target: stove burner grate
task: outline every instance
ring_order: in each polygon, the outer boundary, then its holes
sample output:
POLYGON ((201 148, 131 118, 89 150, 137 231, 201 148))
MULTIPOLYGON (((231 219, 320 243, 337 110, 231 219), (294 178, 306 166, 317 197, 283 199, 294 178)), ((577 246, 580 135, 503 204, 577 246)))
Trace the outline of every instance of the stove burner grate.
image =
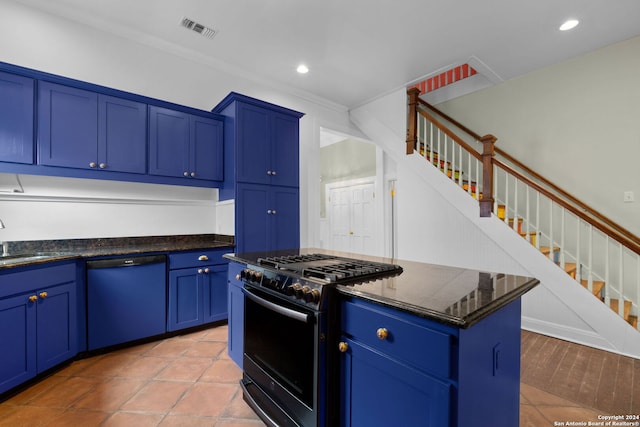
POLYGON ((303 277, 320 279, 330 283, 353 284, 395 276, 403 272, 402 268, 396 265, 334 256, 322 254, 310 254, 308 255, 298 255, 263 258, 258 261, 260 265, 293 272, 299 274, 303 277))

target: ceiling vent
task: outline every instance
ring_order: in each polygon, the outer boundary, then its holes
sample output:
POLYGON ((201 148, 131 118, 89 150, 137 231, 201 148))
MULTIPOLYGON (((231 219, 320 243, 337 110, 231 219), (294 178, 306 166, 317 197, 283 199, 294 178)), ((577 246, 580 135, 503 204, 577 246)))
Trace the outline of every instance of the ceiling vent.
POLYGON ((185 17, 183 17, 180 22, 180 25, 201 35, 210 39, 212 39, 217 33, 217 31, 197 22, 185 17))

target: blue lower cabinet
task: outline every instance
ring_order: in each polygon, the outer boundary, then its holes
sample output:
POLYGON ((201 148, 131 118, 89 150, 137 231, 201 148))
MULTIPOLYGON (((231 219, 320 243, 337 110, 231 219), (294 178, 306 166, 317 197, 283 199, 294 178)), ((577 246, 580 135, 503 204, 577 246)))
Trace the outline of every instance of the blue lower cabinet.
POLYGON ((341 303, 341 338, 337 349, 340 353, 341 409, 341 425, 346 427, 383 426, 391 425, 432 427, 501 426, 517 426, 519 422, 520 326, 520 300, 515 301, 468 328, 461 329, 355 298, 345 298, 341 303))
POLYGON ((348 350, 341 355, 342 359, 343 374, 341 377, 342 415, 341 425, 357 427, 384 426, 409 426, 440 427, 449 425, 450 399, 452 385, 444 381, 440 381, 420 371, 362 345, 343 337, 342 342, 348 346, 348 350))
POLYGON ((246 266, 233 262, 229 264, 228 275, 228 352, 231 359, 242 369, 243 367, 243 342, 244 320, 244 295, 242 289, 242 281, 237 277, 246 266))
POLYGON ((77 353, 78 341, 76 271, 75 263, 50 267, 42 267, 4 274, 0 275, 0 326, 0 342, 2 346, 0 353, 0 393, 5 392, 44 371, 74 357, 77 353))
POLYGON ((208 323, 227 319, 228 312, 227 293, 227 272, 228 264, 226 260, 222 260, 222 255, 229 250, 213 250, 215 251, 175 253, 169 256, 170 263, 168 293, 168 308, 167 331, 175 331, 208 323))

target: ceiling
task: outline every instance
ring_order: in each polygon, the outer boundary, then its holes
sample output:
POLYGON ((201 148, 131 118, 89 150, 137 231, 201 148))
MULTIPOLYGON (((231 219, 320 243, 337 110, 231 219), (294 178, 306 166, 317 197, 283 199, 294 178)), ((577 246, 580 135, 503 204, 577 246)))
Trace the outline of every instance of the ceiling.
POLYGON ((46 11, 167 50, 180 52, 228 72, 260 80, 300 95, 317 98, 350 108, 456 65, 472 60, 483 65, 484 72, 491 74, 493 82, 510 79, 529 72, 640 34, 640 0, 482 0, 190 0, 14 0, 46 11), (213 39, 208 39, 179 25, 183 16, 218 31, 213 39), (569 17, 580 19, 580 26, 568 32, 559 32, 558 26, 569 17), (310 72, 301 76, 295 70, 300 62, 309 66, 310 72))

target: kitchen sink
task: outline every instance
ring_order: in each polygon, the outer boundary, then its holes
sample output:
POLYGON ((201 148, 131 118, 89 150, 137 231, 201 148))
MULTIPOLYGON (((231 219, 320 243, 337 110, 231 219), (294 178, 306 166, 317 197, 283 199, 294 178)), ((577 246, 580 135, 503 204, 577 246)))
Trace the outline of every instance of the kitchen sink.
POLYGON ((21 254, 4 254, 0 257, 0 261, 23 260, 41 259, 44 258, 48 257, 49 255, 44 254, 40 253, 23 253, 21 254))

